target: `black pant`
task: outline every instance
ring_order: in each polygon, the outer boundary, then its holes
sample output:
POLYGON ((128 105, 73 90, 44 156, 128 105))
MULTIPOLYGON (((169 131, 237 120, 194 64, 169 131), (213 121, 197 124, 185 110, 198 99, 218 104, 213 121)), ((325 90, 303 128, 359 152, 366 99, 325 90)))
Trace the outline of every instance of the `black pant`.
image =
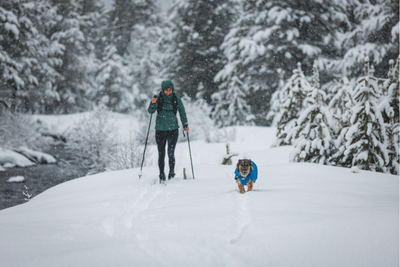
POLYGON ((156 130, 156 136, 155 134, 158 151, 158 156, 159 154, 158 161, 160 175, 164 175, 164 167, 165 153, 165 149, 167 141, 168 141, 168 147, 169 169, 169 173, 173 175, 176 173, 174 173, 175 163, 175 158, 174 153, 178 138, 178 129, 174 130, 168 131, 162 131, 156 130))

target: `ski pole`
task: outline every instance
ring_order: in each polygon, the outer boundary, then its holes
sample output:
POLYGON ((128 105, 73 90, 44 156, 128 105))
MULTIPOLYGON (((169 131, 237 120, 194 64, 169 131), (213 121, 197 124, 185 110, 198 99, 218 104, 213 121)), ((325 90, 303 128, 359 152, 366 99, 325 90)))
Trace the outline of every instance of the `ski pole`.
MULTIPOLYGON (((141 167, 139 174, 139 179, 141 178, 142 174, 142 170, 145 157, 145 154, 147 146, 148 138, 151 124, 152 118, 153 113, 151 113, 150 120, 147 133, 145 144, 144 153, 143 151, 143 156, 142 160, 141 167)), ((158 96, 153 96, 156 97, 158 96)))
MULTIPOLYGON (((189 132, 187 130, 187 135, 188 143, 190 158, 191 163, 191 167, 192 171, 193 179, 195 179, 193 165, 191 151, 189 136, 189 132)), ((183 134, 185 137, 185 131, 184 129, 183 134)))

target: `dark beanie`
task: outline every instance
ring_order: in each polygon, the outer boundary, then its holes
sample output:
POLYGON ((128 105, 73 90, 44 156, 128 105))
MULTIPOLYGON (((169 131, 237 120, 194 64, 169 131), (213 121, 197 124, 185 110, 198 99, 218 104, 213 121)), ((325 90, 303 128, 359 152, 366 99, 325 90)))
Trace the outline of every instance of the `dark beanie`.
POLYGON ((170 80, 166 80, 162 82, 161 86, 162 90, 169 88, 172 88, 174 91, 174 85, 172 81, 170 80))

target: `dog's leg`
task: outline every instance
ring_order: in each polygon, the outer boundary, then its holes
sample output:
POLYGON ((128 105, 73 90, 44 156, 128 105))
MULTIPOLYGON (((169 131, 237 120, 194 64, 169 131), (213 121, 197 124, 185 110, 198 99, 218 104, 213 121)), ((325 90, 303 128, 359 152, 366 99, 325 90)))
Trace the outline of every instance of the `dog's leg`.
POLYGON ((249 182, 247 183, 248 191, 252 191, 253 189, 253 185, 254 183, 252 179, 249 179, 249 182))
POLYGON ((240 182, 239 178, 236 178, 236 181, 238 185, 239 191, 241 194, 245 193, 245 189, 243 184, 240 182))
POLYGON ((245 193, 245 189, 243 184, 242 186, 241 182, 240 184, 238 184, 239 191, 242 195, 243 194, 245 193))

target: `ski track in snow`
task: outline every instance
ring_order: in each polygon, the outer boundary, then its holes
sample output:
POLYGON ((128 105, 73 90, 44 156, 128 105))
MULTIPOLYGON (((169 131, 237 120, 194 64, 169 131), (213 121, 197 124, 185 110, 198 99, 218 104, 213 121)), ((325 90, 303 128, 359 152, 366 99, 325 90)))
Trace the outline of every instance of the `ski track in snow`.
POLYGON ((237 222, 236 221, 237 227, 237 236, 233 238, 229 243, 234 244, 238 242, 242 237, 247 227, 250 225, 252 216, 251 215, 249 208, 250 202, 250 197, 248 193, 238 195, 238 193, 233 191, 232 195, 234 199, 233 203, 235 204, 237 216, 236 214, 236 218, 237 222))
MULTIPOLYGON (((115 208, 118 212, 117 211, 117 215, 111 216, 107 216, 102 220, 103 232, 109 237, 125 238, 130 235, 129 230, 131 230, 136 218, 137 218, 138 214, 148 209, 150 203, 156 199, 158 195, 162 192, 165 186, 154 183, 154 185, 142 183, 146 185, 145 187, 141 186, 141 189, 135 197, 135 193, 132 189, 131 197, 130 195, 125 201, 124 197, 120 197, 120 200, 116 203, 116 207, 110 206, 111 209, 115 208)), ((109 203, 105 203, 104 206, 109 206, 109 203)))
MULTIPOLYGON (((243 194, 240 194, 238 188, 230 194, 232 199, 231 203, 233 203, 233 208, 235 216, 236 223, 235 221, 236 227, 236 235, 230 241, 231 245, 237 243, 242 237, 246 229, 250 224, 252 219, 252 215, 249 207, 253 204, 251 198, 251 192, 247 192, 243 194)), ((226 176, 228 181, 232 182, 232 173, 225 169, 226 176)), ((235 183, 236 189, 238 184, 235 183)))

